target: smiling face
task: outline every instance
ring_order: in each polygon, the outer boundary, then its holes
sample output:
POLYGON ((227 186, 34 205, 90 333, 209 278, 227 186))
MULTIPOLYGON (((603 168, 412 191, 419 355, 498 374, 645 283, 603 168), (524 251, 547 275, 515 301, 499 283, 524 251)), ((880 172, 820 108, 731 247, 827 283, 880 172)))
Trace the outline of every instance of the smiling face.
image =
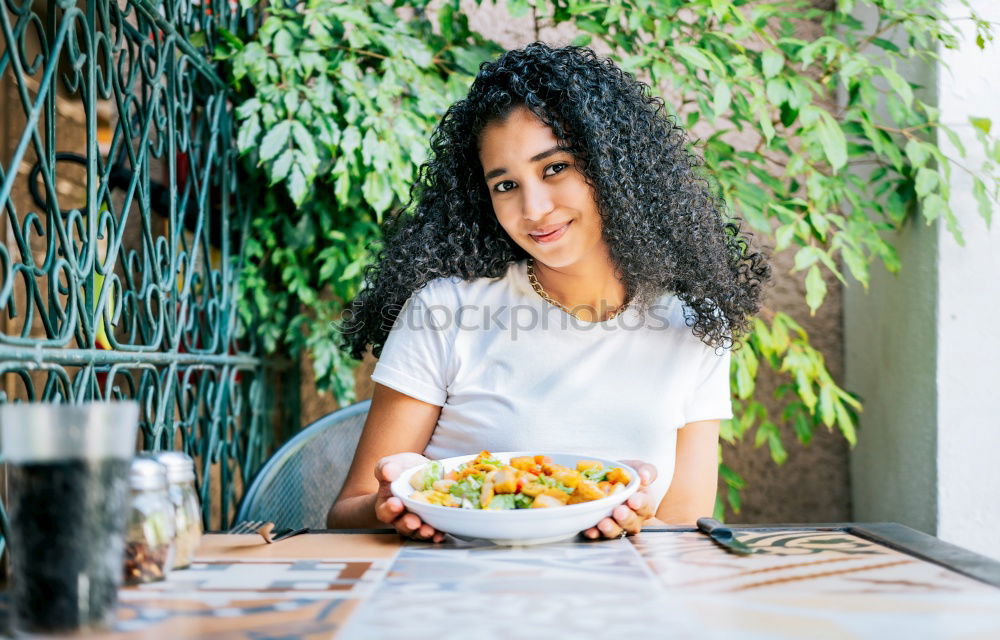
POLYGON ((539 263, 557 269, 581 265, 593 260, 607 261, 608 250, 601 236, 601 221, 594 192, 576 168, 574 158, 569 152, 562 150, 552 130, 526 108, 518 107, 504 120, 487 124, 480 137, 480 158, 495 214, 499 222, 511 238, 539 263))

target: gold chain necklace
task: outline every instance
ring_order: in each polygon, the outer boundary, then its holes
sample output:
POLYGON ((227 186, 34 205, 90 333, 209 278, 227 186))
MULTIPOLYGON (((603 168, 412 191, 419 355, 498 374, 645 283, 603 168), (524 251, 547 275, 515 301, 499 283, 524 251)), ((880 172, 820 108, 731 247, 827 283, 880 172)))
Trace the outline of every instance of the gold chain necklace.
MULTIPOLYGON (((534 270, 534 259, 529 257, 527 265, 527 273, 529 282, 536 293, 544 300, 550 304, 559 308, 567 314, 577 317, 576 314, 563 304, 550 296, 544 289, 538 280, 534 270)), ((619 307, 615 308, 609 316, 603 321, 609 321, 620 315, 628 306, 629 301, 627 298, 619 307)))

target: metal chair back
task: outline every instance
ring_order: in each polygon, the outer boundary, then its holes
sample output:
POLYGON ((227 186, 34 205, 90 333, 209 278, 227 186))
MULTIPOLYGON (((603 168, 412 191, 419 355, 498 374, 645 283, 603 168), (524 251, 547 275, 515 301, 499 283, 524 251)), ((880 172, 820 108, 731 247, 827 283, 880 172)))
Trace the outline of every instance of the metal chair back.
POLYGON ((238 510, 236 521, 261 520, 275 523, 275 528, 325 528, 327 511, 341 490, 354 455, 369 409, 371 400, 367 400, 338 410, 315 421, 279 449, 263 467, 247 491, 238 510))

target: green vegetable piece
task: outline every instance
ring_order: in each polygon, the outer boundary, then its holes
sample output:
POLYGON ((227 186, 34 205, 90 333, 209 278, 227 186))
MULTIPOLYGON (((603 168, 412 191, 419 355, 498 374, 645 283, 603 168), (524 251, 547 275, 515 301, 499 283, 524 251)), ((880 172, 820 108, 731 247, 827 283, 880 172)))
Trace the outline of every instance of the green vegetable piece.
POLYGON ((520 493, 514 494, 513 493, 515 508, 521 509, 530 508, 534 502, 534 498, 519 492, 520 493))
POLYGON ((503 494, 501 495, 495 495, 488 506, 488 510, 507 510, 516 508, 515 494, 503 494))

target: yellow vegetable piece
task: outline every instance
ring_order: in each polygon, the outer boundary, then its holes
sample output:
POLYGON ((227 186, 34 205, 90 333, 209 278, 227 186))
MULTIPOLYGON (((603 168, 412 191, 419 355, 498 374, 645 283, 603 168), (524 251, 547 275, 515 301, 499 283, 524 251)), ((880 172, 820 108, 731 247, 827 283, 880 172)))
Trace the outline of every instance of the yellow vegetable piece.
POLYGON ((535 498, 531 508, 543 508, 563 506, 564 503, 560 501, 556 498, 550 495, 542 494, 535 498))

